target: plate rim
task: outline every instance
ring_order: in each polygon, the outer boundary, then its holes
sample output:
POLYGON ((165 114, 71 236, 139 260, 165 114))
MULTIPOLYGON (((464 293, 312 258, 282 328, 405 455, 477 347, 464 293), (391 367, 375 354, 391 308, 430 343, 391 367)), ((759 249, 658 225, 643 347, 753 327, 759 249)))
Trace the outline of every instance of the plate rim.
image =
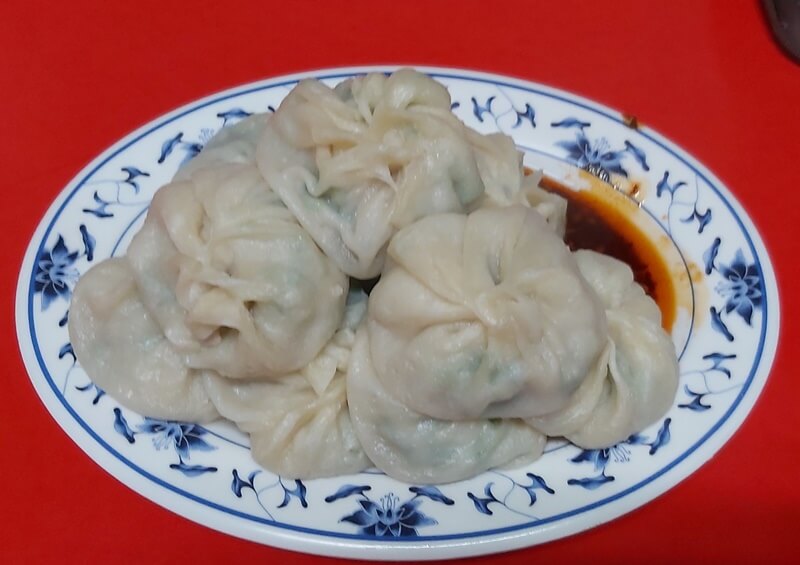
POLYGON ((149 133, 210 104, 268 88, 284 86, 308 77, 334 79, 369 72, 386 72, 409 66, 433 76, 509 86, 547 95, 622 123, 622 113, 581 95, 530 80, 499 74, 463 68, 404 65, 367 65, 325 68, 281 75, 243 84, 201 97, 155 117, 113 143, 78 171, 53 199, 40 219, 25 250, 15 294, 15 323, 18 343, 28 376, 42 402, 65 433, 98 465, 128 488, 170 511, 203 525, 238 537, 291 550, 330 556, 396 560, 400 555, 387 554, 400 551, 404 558, 422 560, 480 555, 522 548, 575 534, 610 521, 646 504, 672 488, 708 461, 741 426, 761 394, 774 364, 780 333, 780 301, 776 274, 767 247, 749 215, 730 189, 704 165, 681 147, 647 126, 638 127, 637 131, 677 158, 703 178, 733 215, 761 267, 761 276, 764 287, 764 320, 754 363, 736 399, 715 424, 699 439, 666 466, 626 489, 587 506, 527 526, 523 525, 469 536, 423 536, 410 540, 372 540, 355 537, 335 537, 325 532, 306 532, 267 521, 254 521, 249 515, 239 516, 229 508, 215 508, 223 513, 204 513, 204 506, 219 506, 208 500, 199 500, 190 493, 164 483, 129 461, 83 424, 81 419, 58 396, 35 345, 30 295, 35 261, 60 213, 88 178, 110 159, 149 133), (613 512, 585 524, 585 510, 615 502, 613 512), (702 447, 709 452, 706 457, 692 456, 702 447), (231 523, 229 516, 246 519, 231 523))

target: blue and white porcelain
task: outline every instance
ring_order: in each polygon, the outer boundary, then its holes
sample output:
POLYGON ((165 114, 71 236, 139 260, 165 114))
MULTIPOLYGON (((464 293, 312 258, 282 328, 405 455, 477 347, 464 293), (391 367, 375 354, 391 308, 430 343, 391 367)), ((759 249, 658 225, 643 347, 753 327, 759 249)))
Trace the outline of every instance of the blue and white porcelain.
POLYGON ((504 131, 526 152, 526 162, 574 185, 591 178, 623 188, 635 185, 641 209, 678 266, 682 297, 673 337, 680 356, 680 388, 673 407, 660 422, 608 450, 582 450, 564 442, 550 441, 542 459, 520 469, 490 471, 470 480, 435 487, 400 483, 375 471, 328 479, 301 481, 279 477, 259 467, 250 457, 247 437, 225 422, 204 426, 147 419, 123 407, 92 384, 75 360, 66 327, 71 292, 79 276, 99 260, 122 253, 142 221, 153 193, 220 128, 255 112, 273 111, 299 78, 316 77, 332 84, 353 75, 390 67, 333 69, 267 80, 214 95, 169 113, 129 135, 92 162, 59 194, 36 230, 21 267, 16 303, 18 340, 29 375, 44 404, 69 436, 97 463, 129 487, 170 510, 212 528, 266 544, 313 553, 374 559, 431 559, 491 553, 533 545, 578 532, 620 516, 663 493, 710 458, 739 427, 764 386, 774 355, 780 321, 775 275, 758 232, 728 189, 696 160, 653 131, 637 127, 619 113, 568 93, 528 82, 476 72, 436 68, 423 69, 450 88, 456 115, 481 132, 504 131))

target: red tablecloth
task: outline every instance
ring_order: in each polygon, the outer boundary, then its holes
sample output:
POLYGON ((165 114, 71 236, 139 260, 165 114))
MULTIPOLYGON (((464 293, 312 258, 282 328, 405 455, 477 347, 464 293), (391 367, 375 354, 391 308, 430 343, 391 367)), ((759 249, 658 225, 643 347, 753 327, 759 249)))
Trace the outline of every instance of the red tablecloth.
POLYGON ((472 561, 476 563, 627 562, 694 562, 795 561, 800 542, 798 379, 791 351, 798 342, 798 208, 800 204, 800 66, 787 59, 772 41, 758 2, 751 0, 480 2, 346 1, 304 2, 210 1, 52 2, 5 0, 0 7, 0 166, 3 190, 1 291, 3 296, 0 449, 0 562, 212 562, 322 562, 322 558, 290 553, 227 536, 185 520, 137 495, 97 466, 63 433, 38 400, 21 363, 13 323, 14 289, 23 252, 39 219, 57 193, 92 158, 127 132, 179 105, 228 87, 280 74, 323 67, 378 63, 411 63, 477 69, 521 77, 563 88, 633 114, 689 151, 721 178, 748 210, 765 239, 779 276, 782 310, 781 344, 767 388, 742 428, 712 460, 678 486, 641 509, 594 530, 542 546, 472 561))

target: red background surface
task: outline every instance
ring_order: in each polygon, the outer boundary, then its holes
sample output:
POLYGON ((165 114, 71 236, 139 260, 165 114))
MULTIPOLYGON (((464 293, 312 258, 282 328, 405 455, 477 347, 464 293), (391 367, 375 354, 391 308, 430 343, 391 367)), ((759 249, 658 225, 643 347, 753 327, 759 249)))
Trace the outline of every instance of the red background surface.
POLYGON ((38 400, 19 358, 14 329, 14 289, 23 252, 39 219, 57 193, 89 160, 133 129, 175 107, 224 88, 280 74, 323 67, 378 63, 412 63, 470 68, 521 77, 563 88, 633 114, 689 151, 721 178, 748 210, 765 239, 777 271, 781 291, 782 325, 778 356, 763 395, 742 428, 709 463, 668 493, 626 516, 588 532, 542 546, 472 561, 478 563, 680 561, 697 562, 795 561, 800 542, 798 378, 791 354, 798 341, 798 208, 800 204, 800 66, 787 59, 774 44, 755 0, 682 1, 420 2, 407 1, 227 2, 48 2, 5 0, 0 7, 0 167, 3 189, 0 293, 2 297, 2 413, 0 453, 0 562, 206 562, 235 559, 238 563, 334 561, 286 552, 230 537, 187 521, 137 495, 97 466, 63 433, 38 400))

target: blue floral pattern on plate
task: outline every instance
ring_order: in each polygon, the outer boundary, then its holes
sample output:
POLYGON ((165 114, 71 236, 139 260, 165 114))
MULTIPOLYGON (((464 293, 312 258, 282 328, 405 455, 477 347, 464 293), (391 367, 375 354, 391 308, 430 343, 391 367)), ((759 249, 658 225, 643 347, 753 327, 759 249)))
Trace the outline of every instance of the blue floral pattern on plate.
MULTIPOLYGON (((754 228, 726 189, 699 164, 652 131, 631 128, 620 114, 566 93, 534 84, 469 72, 434 69, 430 71, 450 89, 455 114, 481 132, 502 131, 514 137, 530 164, 544 163, 571 170, 576 167, 614 186, 632 182, 643 189, 642 208, 684 259, 692 300, 683 322, 689 328, 680 358, 681 387, 672 410, 659 423, 606 450, 582 450, 562 441, 550 440, 542 459, 518 469, 490 471, 472 479, 438 487, 402 484, 372 469, 350 477, 299 481, 286 479, 259 468, 250 458, 247 438, 228 423, 201 425, 147 419, 125 408, 91 383, 77 363, 67 334, 69 299, 78 276, 99 260, 122 253, 141 222, 155 190, 170 179, 179 165, 199 152, 215 131, 255 112, 273 111, 300 76, 277 79, 230 91, 186 107, 131 134, 80 173, 44 217, 22 265, 17 301, 17 319, 21 349, 34 386, 55 418, 84 450, 128 485, 184 516, 244 537, 289 548, 371 558, 390 545, 398 558, 459 556, 505 550, 552 539, 612 518, 651 499, 704 462, 741 422, 763 386, 774 353, 778 320, 777 293, 769 260, 754 228)), ((322 72, 328 84, 367 69, 322 72)))

